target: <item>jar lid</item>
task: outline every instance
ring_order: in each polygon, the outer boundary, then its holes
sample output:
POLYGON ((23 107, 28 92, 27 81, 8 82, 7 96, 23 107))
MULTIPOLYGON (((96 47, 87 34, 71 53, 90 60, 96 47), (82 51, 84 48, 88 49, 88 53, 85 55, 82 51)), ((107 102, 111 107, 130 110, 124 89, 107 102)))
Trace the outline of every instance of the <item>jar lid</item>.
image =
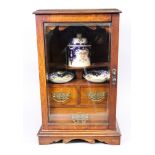
POLYGON ((70 46, 76 46, 74 45, 79 46, 85 46, 83 47, 88 46, 92 46, 87 44, 88 43, 87 38, 82 37, 82 34, 81 33, 77 33, 75 38, 72 38, 69 44, 67 45, 70 46))

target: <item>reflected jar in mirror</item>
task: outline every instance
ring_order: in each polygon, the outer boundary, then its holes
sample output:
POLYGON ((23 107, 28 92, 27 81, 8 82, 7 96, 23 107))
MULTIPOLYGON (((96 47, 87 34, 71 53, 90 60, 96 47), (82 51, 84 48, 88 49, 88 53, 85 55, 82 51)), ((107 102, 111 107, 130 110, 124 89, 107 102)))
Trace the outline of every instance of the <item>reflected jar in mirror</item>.
POLYGON ((87 38, 83 38, 82 35, 83 34, 78 33, 76 36, 76 38, 72 38, 69 44, 68 45, 69 50, 68 57, 68 65, 71 67, 84 67, 89 66, 91 65, 90 56, 90 51, 91 45, 88 45, 87 38))

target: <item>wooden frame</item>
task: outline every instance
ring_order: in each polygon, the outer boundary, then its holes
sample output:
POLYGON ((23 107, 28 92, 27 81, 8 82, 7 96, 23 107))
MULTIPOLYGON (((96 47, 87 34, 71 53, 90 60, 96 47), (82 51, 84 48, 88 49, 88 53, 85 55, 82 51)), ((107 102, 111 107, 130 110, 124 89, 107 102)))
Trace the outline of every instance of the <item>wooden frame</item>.
POLYGON ((86 129, 81 127, 81 130, 75 131, 71 128, 68 130, 63 130, 63 128, 58 130, 56 126, 52 127, 48 122, 48 118, 47 95, 46 77, 45 66, 45 56, 44 33, 44 28, 43 23, 48 22, 54 23, 61 22, 88 22, 92 23, 97 22, 111 22, 112 26, 111 39, 111 62, 110 60, 111 76, 112 74, 112 69, 116 69, 116 82, 117 80, 118 51, 119 19, 119 15, 120 11, 116 9, 105 9, 101 10, 39 10, 33 13, 36 15, 37 42, 38 48, 39 75, 40 81, 41 109, 42 107, 42 126, 38 134, 40 144, 47 144, 61 140, 63 140, 65 143, 73 139, 83 139, 91 143, 96 142, 93 140, 98 140, 106 143, 113 144, 120 144, 120 133, 116 121, 116 107, 117 85, 117 81, 115 85, 113 85, 112 77, 110 83, 110 97, 109 102, 110 100, 109 115, 109 124, 108 128, 101 128, 95 127, 92 129, 87 129, 87 132, 82 129, 86 129), (62 135, 63 131, 65 133, 62 135))

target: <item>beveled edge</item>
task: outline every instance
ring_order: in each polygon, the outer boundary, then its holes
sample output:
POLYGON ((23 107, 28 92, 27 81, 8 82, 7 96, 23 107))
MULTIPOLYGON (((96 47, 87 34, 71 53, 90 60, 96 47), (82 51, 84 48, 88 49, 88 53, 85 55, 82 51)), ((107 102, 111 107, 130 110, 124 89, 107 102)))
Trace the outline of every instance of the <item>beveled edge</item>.
POLYGON ((121 11, 117 9, 50 9, 52 10, 48 9, 44 9, 46 10, 37 10, 33 12, 33 14, 38 15, 44 15, 59 14, 93 14, 91 13, 96 14, 100 14, 104 13, 102 14, 106 13, 104 14, 111 13, 109 14, 121 13, 121 11))

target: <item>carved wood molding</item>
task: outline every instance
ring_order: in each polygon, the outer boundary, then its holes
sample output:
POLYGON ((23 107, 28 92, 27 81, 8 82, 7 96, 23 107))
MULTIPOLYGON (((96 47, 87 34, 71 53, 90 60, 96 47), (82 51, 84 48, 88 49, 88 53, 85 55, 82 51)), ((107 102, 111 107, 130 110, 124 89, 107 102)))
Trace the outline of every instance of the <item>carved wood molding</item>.
POLYGON ((73 130, 68 131, 64 130, 50 130, 46 129, 46 130, 41 127, 38 133, 39 143, 39 144, 46 145, 44 144, 49 144, 61 141, 64 143, 67 143, 73 140, 83 140, 92 144, 96 142, 97 141, 108 144, 115 145, 119 145, 120 143, 120 136, 121 136, 119 128, 117 123, 116 128, 115 130, 106 129, 108 130, 84 130, 86 131, 80 130, 77 131, 73 130))
MULTIPOLYGON (((46 33, 48 33, 53 30, 57 27, 58 27, 58 30, 61 31, 62 31, 69 27, 70 26, 47 26, 46 29, 46 33)), ((100 27, 102 28, 106 30, 106 31, 110 33, 111 31, 110 27, 100 27)), ((92 30, 96 30, 97 28, 97 26, 86 26, 92 30)))
POLYGON ((62 140, 63 143, 68 143, 73 140, 78 140, 76 139, 81 140, 83 140, 89 143, 93 144, 97 141, 96 140, 103 143, 114 145, 119 145, 120 143, 120 138, 119 136, 115 137, 114 136, 106 137, 79 137, 81 138, 77 137, 61 138, 52 137, 48 137, 40 136, 39 139, 39 144, 43 145, 48 144, 50 144, 58 142, 62 140))

